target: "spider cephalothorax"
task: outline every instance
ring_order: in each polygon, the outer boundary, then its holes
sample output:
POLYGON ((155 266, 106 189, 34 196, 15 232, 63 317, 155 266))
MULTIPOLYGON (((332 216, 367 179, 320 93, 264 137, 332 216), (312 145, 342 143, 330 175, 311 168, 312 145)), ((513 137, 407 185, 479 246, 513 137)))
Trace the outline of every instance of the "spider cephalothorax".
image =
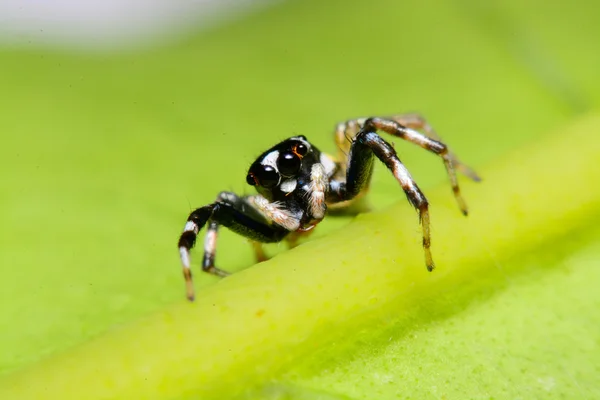
POLYGON ((262 199, 257 197, 250 197, 250 201, 260 210, 277 224, 290 227, 292 232, 298 229, 306 230, 323 218, 326 210, 325 195, 329 181, 337 169, 336 163, 328 156, 322 153, 303 136, 296 136, 283 141, 265 152, 251 165, 247 177, 248 184, 255 186, 262 199))
POLYGON ((461 196, 455 172, 455 167, 475 181, 480 178, 470 169, 458 161, 423 118, 413 113, 385 118, 372 117, 349 120, 336 126, 335 137, 338 148, 338 159, 322 153, 303 136, 297 136, 284 140, 263 153, 250 167, 246 179, 247 183, 256 188, 258 195, 240 197, 230 192, 221 192, 214 203, 194 210, 189 216, 178 244, 187 286, 187 296, 191 301, 194 296, 190 266, 190 250, 194 245, 199 231, 208 224, 204 247, 203 270, 221 277, 229 274, 215 266, 215 255, 218 226, 222 225, 239 234, 252 240, 258 260, 265 260, 260 243, 279 242, 285 238, 293 248, 299 234, 310 231, 324 218, 328 207, 347 207, 368 189, 375 157, 385 164, 400 184, 411 204, 417 209, 423 229, 423 243, 426 267, 431 271, 434 267, 430 249, 429 216, 427 200, 399 159, 393 147, 379 136, 377 131, 382 131, 411 142, 441 157, 448 173, 454 194, 463 213, 467 215, 467 207, 461 196))

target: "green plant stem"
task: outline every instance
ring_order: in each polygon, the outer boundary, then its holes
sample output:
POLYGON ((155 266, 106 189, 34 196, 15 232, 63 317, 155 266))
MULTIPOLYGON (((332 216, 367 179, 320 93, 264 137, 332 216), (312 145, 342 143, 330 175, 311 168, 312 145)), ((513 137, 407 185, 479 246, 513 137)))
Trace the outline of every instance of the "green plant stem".
POLYGON ((426 272, 420 241, 420 232, 414 212, 404 201, 382 212, 361 215, 341 231, 286 252, 271 260, 227 278, 199 293, 195 303, 182 302, 142 320, 120 328, 73 350, 6 377, 0 383, 0 398, 20 400, 46 398, 77 399, 161 399, 196 394, 201 398, 215 398, 237 393, 272 376, 296 358, 323 345, 333 338, 347 336, 351 326, 364 324, 371 315, 401 314, 413 304, 444 289, 487 273, 491 253, 497 259, 512 257, 536 247, 542 242, 571 232, 576 236, 578 229, 598 217, 600 208, 600 169, 596 164, 600 151, 600 136, 589 134, 600 127, 600 117, 588 117, 540 143, 535 143, 510 154, 480 172, 485 180, 480 184, 461 182, 471 210, 468 218, 461 217, 447 184, 427 192, 431 205, 432 231, 432 252, 438 268, 432 273, 426 272))

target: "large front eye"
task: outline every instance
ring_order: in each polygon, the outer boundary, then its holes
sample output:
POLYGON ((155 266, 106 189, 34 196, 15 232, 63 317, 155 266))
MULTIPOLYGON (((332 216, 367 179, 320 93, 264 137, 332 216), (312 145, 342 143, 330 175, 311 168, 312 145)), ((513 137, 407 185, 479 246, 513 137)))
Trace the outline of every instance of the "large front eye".
POLYGON ((260 185, 266 188, 270 188, 275 186, 280 182, 280 177, 276 170, 272 166, 268 165, 263 165, 261 169, 258 171, 256 176, 258 180, 260 185))
POLYGON ((295 153, 291 152, 287 152, 281 154, 277 160, 277 166, 281 174, 285 176, 293 176, 299 172, 301 165, 301 159, 295 153))

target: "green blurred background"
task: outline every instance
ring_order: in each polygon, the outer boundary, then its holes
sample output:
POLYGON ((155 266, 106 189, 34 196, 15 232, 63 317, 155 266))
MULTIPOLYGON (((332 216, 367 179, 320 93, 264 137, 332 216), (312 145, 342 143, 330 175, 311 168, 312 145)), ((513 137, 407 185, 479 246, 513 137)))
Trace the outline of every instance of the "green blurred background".
MULTIPOLYGON (((29 44, 0 50, 0 250, 0 373, 4 374, 75 345, 114 327, 182 299, 184 291, 175 243, 190 210, 212 201, 221 189, 249 193, 244 181, 246 170, 257 154, 278 140, 302 133, 323 150, 334 151, 332 131, 335 122, 352 117, 421 111, 463 160, 476 168, 500 157, 511 148, 536 140, 583 114, 598 109, 600 99, 599 2, 587 0, 573 2, 441 0, 375 0, 367 2, 306 0, 281 2, 257 12, 166 44, 125 51, 87 53, 51 50, 29 44)), ((409 145, 396 143, 399 154, 424 189, 446 179, 441 162, 409 145)), ((245 240, 223 231, 218 248, 218 265, 233 272, 254 263, 245 240)), ((370 200, 376 209, 403 199, 392 178, 378 167, 370 200)), ((328 219, 318 234, 322 236, 349 221, 328 219)), ((196 274, 197 288, 214 283, 216 278, 196 274)), ((271 254, 282 250, 284 245, 267 247, 271 254)))

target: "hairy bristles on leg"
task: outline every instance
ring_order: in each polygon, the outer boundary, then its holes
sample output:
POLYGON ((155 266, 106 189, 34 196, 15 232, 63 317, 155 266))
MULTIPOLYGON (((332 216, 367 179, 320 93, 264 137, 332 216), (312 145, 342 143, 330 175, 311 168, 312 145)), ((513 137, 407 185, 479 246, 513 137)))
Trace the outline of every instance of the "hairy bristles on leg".
POLYGON ((252 196, 247 198, 247 201, 265 216, 269 220, 289 231, 294 231, 298 229, 300 225, 300 220, 301 216, 285 208, 280 204, 270 202, 261 196, 252 196))
POLYGON ((315 219, 319 220, 323 219, 326 211, 325 194, 328 188, 328 177, 322 164, 317 163, 312 166, 311 175, 311 181, 309 188, 310 202, 309 200, 311 214, 315 219))

